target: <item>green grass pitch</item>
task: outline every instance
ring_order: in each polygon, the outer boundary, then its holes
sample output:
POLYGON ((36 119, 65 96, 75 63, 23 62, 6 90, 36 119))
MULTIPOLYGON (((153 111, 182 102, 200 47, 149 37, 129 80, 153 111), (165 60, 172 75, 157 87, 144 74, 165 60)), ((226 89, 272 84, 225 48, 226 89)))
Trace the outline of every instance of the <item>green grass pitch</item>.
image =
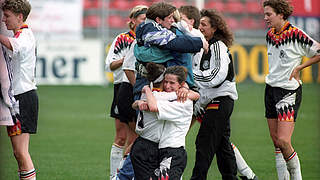
MULTIPOLYGON (((113 86, 39 86, 38 91, 40 102, 40 109, 38 131, 38 135, 31 135, 30 152, 37 171, 37 179, 42 180, 105 180, 109 178, 109 154, 114 135, 114 122, 109 116, 109 110, 113 95, 113 86)), ((237 146, 249 165, 262 180, 277 180, 274 158, 274 149, 268 131, 267 123, 264 117, 264 105, 263 101, 264 89, 264 84, 242 83, 238 85, 239 99, 236 103, 232 117, 232 130, 231 139, 237 146)), ((305 84, 303 88, 303 98, 293 137, 293 145, 299 155, 301 163, 303 178, 307 180, 320 180, 320 156, 319 127, 320 88, 319 84, 305 84)), ((16 162, 13 156, 10 142, 7 136, 5 127, 0 127, 0 180, 18 180, 16 162)), ((194 165, 195 147, 194 142, 199 127, 197 123, 190 131, 186 140, 186 147, 188 154, 188 163, 182 179, 189 179, 194 165)), ((221 179, 221 176, 217 169, 215 159, 208 174, 208 180, 221 179)))

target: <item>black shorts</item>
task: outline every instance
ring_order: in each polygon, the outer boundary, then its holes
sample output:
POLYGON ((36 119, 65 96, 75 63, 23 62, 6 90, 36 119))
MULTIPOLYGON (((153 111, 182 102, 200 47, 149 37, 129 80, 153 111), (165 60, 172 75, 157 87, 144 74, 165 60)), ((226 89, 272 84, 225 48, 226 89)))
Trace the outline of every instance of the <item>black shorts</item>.
POLYGON ((118 119, 120 118, 119 111, 117 106, 118 98, 118 94, 120 86, 121 83, 117 84, 114 84, 114 92, 113 99, 110 112, 110 116, 114 118, 118 119))
POLYGON ((278 121, 282 121, 295 122, 297 117, 298 111, 301 103, 302 97, 302 86, 300 86, 295 90, 287 90, 282 88, 276 87, 271 87, 270 85, 266 84, 265 93, 265 117, 267 118, 271 118, 278 119, 278 121))
POLYGON ((129 124, 127 123, 131 122, 136 121, 136 113, 134 109, 132 108, 133 100, 133 87, 130 83, 124 82, 120 85, 118 96, 118 100, 117 105, 119 112, 119 118, 121 122, 129 124))
POLYGON ((180 180, 183 173, 186 167, 187 163, 187 153, 184 148, 185 147, 180 147, 178 148, 163 148, 159 150, 160 164, 160 170, 157 171, 156 174, 159 177, 163 176, 166 178, 167 174, 169 176, 168 179, 173 180, 180 180), (166 166, 170 166, 168 168, 164 167, 166 166))
POLYGON ((133 166, 135 177, 135 179, 140 180, 150 180, 150 176, 152 180, 156 180, 158 179, 156 175, 155 174, 155 170, 159 168, 159 151, 158 146, 159 144, 143 138, 139 136, 132 145, 130 154, 131 160, 133 166))
POLYGON ((36 134, 37 130, 38 112, 39 108, 37 91, 36 90, 32 90, 27 92, 14 96, 17 101, 18 101, 19 105, 19 120, 21 124, 21 129, 22 133, 36 134))

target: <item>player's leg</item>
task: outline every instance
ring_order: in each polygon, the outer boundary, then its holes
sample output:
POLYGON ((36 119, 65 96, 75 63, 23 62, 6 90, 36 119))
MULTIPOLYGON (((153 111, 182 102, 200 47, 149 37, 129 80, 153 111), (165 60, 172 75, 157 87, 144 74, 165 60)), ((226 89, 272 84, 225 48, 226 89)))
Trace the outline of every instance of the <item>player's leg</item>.
POLYGON ((138 137, 132 146, 130 154, 132 164, 135 176, 135 179, 144 180, 157 180, 157 176, 155 173, 157 168, 159 168, 159 150, 158 148, 159 144, 143 138, 142 137, 138 137))
POLYGON ((129 154, 131 150, 131 147, 134 142, 138 136, 135 131, 135 128, 136 124, 133 120, 132 122, 128 122, 127 133, 127 140, 124 154, 129 154))
POLYGON ((276 104, 282 97, 281 93, 280 88, 275 88, 270 86, 266 84, 265 91, 265 99, 264 97, 265 105, 265 116, 267 119, 268 126, 269 128, 269 133, 274 145, 275 149, 275 160, 278 178, 280 180, 288 180, 290 179, 285 160, 283 156, 279 146, 277 146, 277 142, 278 122, 278 116, 276 106, 276 104))
POLYGON ((32 90, 16 96, 15 95, 15 99, 19 102, 19 113, 17 116, 16 125, 7 128, 8 130, 8 134, 10 137, 11 142, 14 154, 15 157, 18 163, 20 179, 27 180, 25 179, 32 180, 36 180, 36 173, 31 157, 29 153, 29 146, 30 134, 36 134, 37 130, 38 112, 38 96, 36 90, 32 90), (14 126, 19 125, 19 121, 21 124, 21 134, 19 134, 19 128, 14 126))
POLYGON ((120 122, 120 120, 119 119, 115 119, 115 124, 116 132, 114 142, 112 145, 110 153, 110 179, 111 179, 116 175, 117 171, 118 168, 123 157, 124 148, 126 140, 127 134, 126 136, 127 129, 126 131, 127 125, 124 123, 120 122))
POLYGON ((231 145, 230 138, 231 129, 230 128, 230 118, 233 111, 234 103, 234 101, 228 96, 223 96, 225 97, 220 97, 216 98, 213 102, 214 106, 212 106, 208 105, 207 109, 211 107, 215 109, 212 110, 215 111, 215 117, 213 120, 217 122, 217 125, 215 131, 219 132, 218 133, 217 146, 216 144, 217 149, 216 152, 217 162, 218 168, 222 176, 222 179, 229 180, 233 180, 237 179, 236 174, 237 176, 237 171, 236 160, 234 152, 231 145))
POLYGON ((29 148, 29 141, 30 137, 29 133, 23 133, 19 135, 10 136, 11 141, 14 155, 18 163, 19 171, 19 176, 21 180, 35 180, 36 178, 36 172, 30 155, 28 150, 29 148))
POLYGON ((278 177, 279 180, 288 180, 290 179, 290 175, 288 170, 287 169, 287 165, 280 148, 277 144, 278 120, 273 118, 268 118, 267 123, 268 121, 269 132, 275 148, 275 158, 276 166, 278 177))
POLYGON ((133 87, 130 83, 126 82, 122 82, 120 88, 119 87, 118 103, 119 117, 120 121, 126 124, 126 136, 127 134, 126 141, 125 150, 124 154, 126 155, 130 152, 130 148, 132 144, 135 140, 137 136, 135 132, 135 124, 136 114, 135 110, 131 106, 133 102, 133 87))
POLYGON ((187 153, 184 148, 185 147, 180 147, 178 148, 163 148, 159 150, 159 155, 161 162, 160 161, 159 177, 157 178, 161 179, 180 180, 185 169, 187 164, 187 153))
POLYGON ((118 101, 119 89, 121 84, 114 84, 114 94, 110 112, 110 116, 115 119, 115 128, 116 130, 114 140, 111 147, 110 154, 110 162, 109 160, 110 166, 110 179, 111 179, 116 176, 117 170, 123 157, 123 153, 126 140, 126 129, 127 125, 119 120, 120 116, 119 117, 118 101))
POLYGON ((276 147, 280 147, 282 153, 286 161, 287 168, 290 174, 290 180, 298 180, 302 179, 299 159, 297 154, 292 146, 291 142, 291 138, 293 133, 296 119, 301 102, 302 90, 301 85, 298 89, 294 90, 282 90, 282 95, 281 99, 277 102, 276 107, 278 115, 277 133, 276 142, 276 147))
POLYGON ((237 168, 238 172, 242 175, 240 177, 243 179, 257 179, 256 175, 254 173, 250 167, 248 165, 242 156, 240 152, 236 146, 232 143, 231 143, 236 159, 237 168), (244 177, 241 177, 242 176, 244 177))
POLYGON ((217 135, 217 131, 212 131, 212 129, 216 129, 216 127, 214 119, 214 114, 211 112, 209 112, 213 110, 209 110, 205 112, 205 113, 202 120, 203 120, 200 126, 197 136, 195 144, 196 144, 196 152, 195 163, 194 165, 191 179, 194 180, 204 180, 207 178, 207 174, 216 151, 215 146, 215 140, 217 135))
POLYGON ((288 170, 290 174, 290 179, 293 180, 298 180, 302 179, 300 165, 298 155, 293 148, 291 142, 291 138, 293 133, 294 127, 294 122, 279 122, 278 127, 278 137, 277 142, 286 161, 286 165, 288 170))

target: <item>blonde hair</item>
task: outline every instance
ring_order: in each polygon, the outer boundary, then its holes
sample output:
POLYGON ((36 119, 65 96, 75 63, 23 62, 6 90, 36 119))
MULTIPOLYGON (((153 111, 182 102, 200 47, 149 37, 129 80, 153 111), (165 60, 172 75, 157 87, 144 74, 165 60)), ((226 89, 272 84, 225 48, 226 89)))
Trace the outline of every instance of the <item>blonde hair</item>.
POLYGON ((179 11, 177 10, 179 9, 175 10, 173 14, 173 19, 174 17, 175 22, 180 22, 181 21, 181 17, 179 11))
MULTIPOLYGON (((143 5, 138 5, 133 8, 132 9, 129 15, 130 20, 131 19, 134 18, 134 19, 138 17, 141 14, 146 14, 146 12, 148 8, 147 6, 143 5)), ((134 29, 135 25, 131 20, 128 23, 129 28, 132 30, 134 29)))

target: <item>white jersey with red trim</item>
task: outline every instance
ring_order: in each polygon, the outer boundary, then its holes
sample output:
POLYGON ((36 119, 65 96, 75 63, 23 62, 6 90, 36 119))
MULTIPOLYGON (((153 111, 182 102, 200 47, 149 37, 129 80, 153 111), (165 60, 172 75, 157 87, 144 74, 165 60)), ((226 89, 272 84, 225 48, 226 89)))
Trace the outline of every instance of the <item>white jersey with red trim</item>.
POLYGON ((9 55, 12 59, 13 71, 13 82, 12 80, 13 85, 14 95, 18 95, 31 90, 36 89, 35 71, 36 65, 36 42, 33 34, 31 30, 27 25, 23 25, 20 30, 15 33, 14 37, 9 37, 10 43, 13 49, 9 55))
POLYGON ((114 82, 112 83, 117 84, 123 82, 129 82, 129 80, 124 75, 124 71, 122 70, 122 66, 112 71, 110 68, 110 64, 115 61, 119 60, 126 57, 130 51, 130 48, 135 39, 135 35, 134 31, 130 31, 128 32, 119 34, 114 40, 110 47, 108 54, 105 61, 105 70, 108 72, 113 72, 114 82))
POLYGON ((304 32, 298 28, 287 22, 278 34, 273 28, 269 30, 266 36, 268 54, 269 74, 265 77, 266 84, 267 84, 273 87, 280 87, 289 90, 296 90, 299 86, 299 82, 293 78, 292 80, 288 80, 294 68, 301 64, 302 58, 304 56, 308 57, 312 57, 320 54, 320 47, 319 43, 314 40, 310 37, 304 32))

